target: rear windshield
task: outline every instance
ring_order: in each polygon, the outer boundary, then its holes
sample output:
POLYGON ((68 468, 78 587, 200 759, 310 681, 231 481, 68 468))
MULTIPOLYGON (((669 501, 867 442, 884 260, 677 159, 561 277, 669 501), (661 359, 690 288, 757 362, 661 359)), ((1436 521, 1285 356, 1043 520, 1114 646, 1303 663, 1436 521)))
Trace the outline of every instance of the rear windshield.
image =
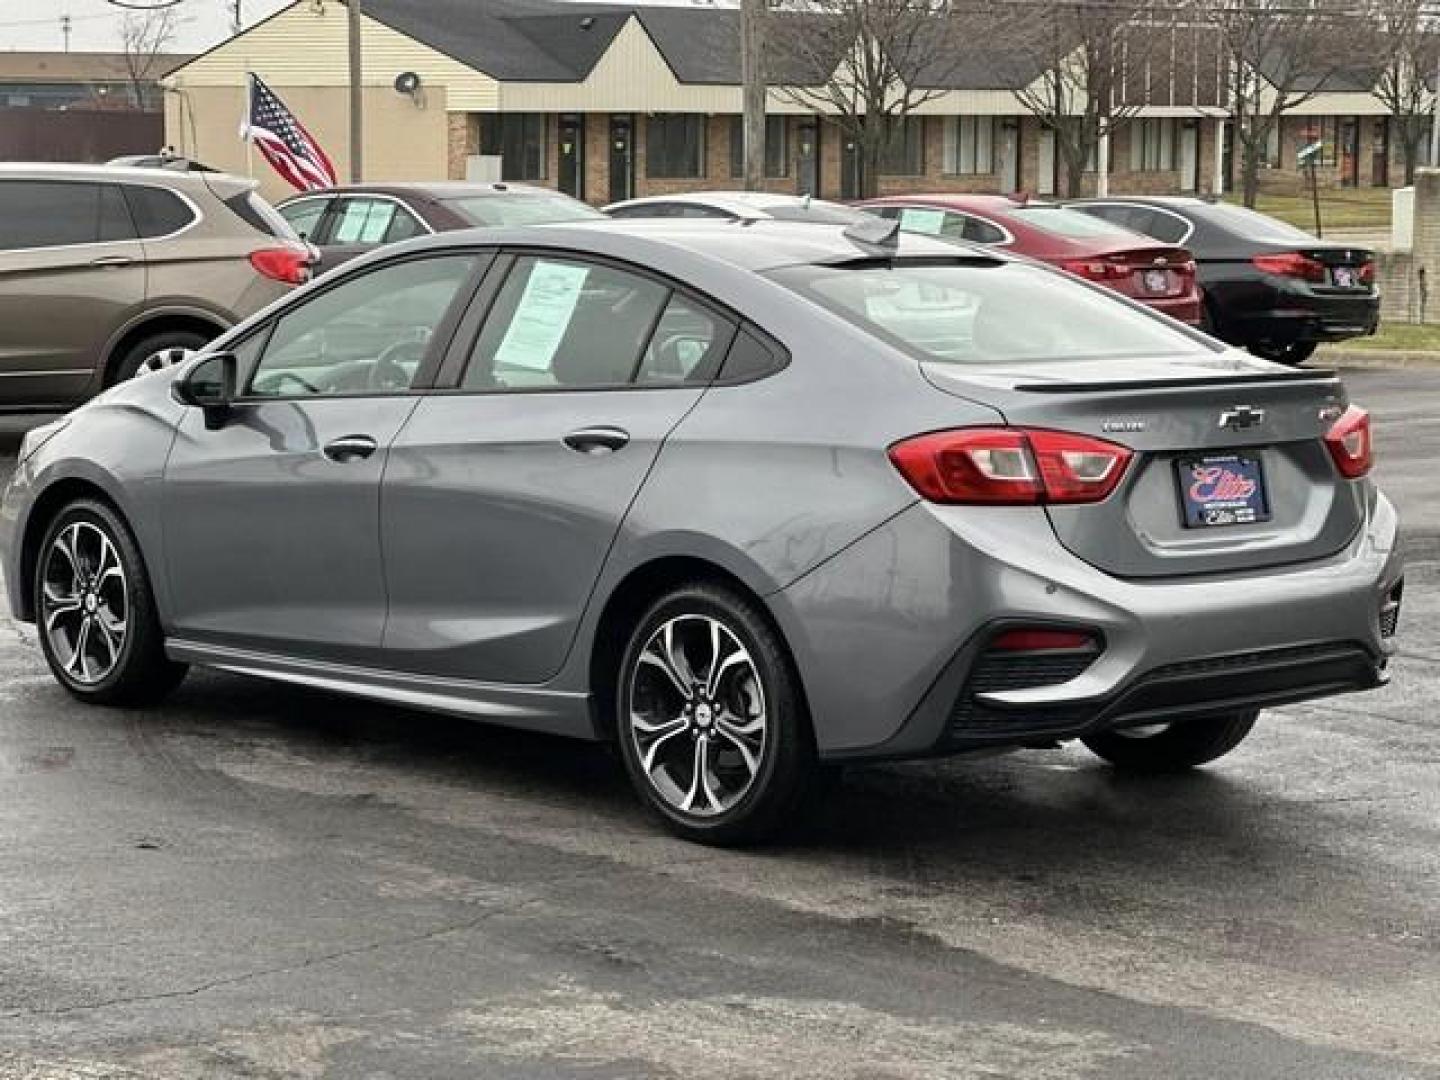
POLYGON ((1033 227, 1073 239, 1107 239, 1134 240, 1137 234, 1121 226, 1081 212, 1061 207, 1041 205, 1015 207, 1011 213, 1033 227))
POLYGON ((1247 208, 1223 203, 1216 203, 1206 207, 1198 216, 1202 216, 1224 229, 1251 239, 1271 239, 1291 243, 1315 242, 1316 238, 1311 234, 1280 220, 1247 208))
POLYGON ((562 195, 497 194, 460 197, 444 200, 446 205, 457 211, 476 225, 492 227, 518 226, 599 218, 605 217, 601 212, 580 201, 562 195))
POLYGON ((1211 349, 1183 331, 1100 290, 1069 279, 1053 271, 1025 264, 975 260, 963 263, 895 263, 842 266, 792 266, 773 271, 768 276, 859 327, 925 361, 958 364, 1004 364, 1022 362, 1211 354, 1211 349))

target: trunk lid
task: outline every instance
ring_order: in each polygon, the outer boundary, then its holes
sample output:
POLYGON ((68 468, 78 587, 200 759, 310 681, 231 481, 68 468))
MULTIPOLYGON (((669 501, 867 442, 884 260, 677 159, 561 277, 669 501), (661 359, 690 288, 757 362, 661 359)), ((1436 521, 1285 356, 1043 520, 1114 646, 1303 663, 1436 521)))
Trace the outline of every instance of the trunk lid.
POLYGON ((1107 500, 1093 505, 1048 505, 1047 513, 1059 541, 1077 556, 1115 577, 1138 578, 1248 570, 1322 558, 1341 550, 1364 521, 1363 486, 1340 478, 1322 438, 1349 402, 1334 372, 1288 370, 1233 351, 1201 357, 1124 361, 1084 361, 1003 366, 924 364, 926 377, 939 389, 996 407, 1010 425, 1078 432, 1124 445, 1136 452, 1122 483, 1107 500), (1237 517, 1235 523, 1201 524, 1208 514, 1237 517))

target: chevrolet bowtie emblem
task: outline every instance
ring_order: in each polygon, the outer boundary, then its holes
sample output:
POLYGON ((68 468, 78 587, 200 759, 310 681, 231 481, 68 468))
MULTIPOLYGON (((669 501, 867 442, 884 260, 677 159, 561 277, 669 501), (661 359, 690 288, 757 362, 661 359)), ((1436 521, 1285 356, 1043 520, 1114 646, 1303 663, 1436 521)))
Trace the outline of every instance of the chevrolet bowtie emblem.
POLYGON ((1238 431, 1259 425, 1264 422, 1266 414, 1265 410, 1245 405, 1241 405, 1223 411, 1220 415, 1218 423, 1219 428, 1238 431))

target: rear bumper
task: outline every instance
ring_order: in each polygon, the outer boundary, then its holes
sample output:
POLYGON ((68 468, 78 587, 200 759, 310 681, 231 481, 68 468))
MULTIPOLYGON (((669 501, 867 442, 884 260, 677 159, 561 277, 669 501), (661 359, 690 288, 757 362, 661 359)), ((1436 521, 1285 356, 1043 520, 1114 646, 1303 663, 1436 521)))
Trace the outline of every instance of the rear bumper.
POLYGON ((1231 324, 1233 335, 1246 343, 1261 342, 1283 345, 1293 343, 1336 341, 1375 334, 1379 319, 1380 301, 1378 296, 1358 298, 1311 297, 1306 303, 1298 305, 1289 302, 1271 309, 1247 313, 1236 318, 1231 324))
POLYGON ((1106 575, 1061 547, 1041 512, 1028 508, 976 508, 917 505, 772 599, 801 668, 821 754, 832 759, 905 758, 947 753, 980 746, 1025 745, 1152 719, 1215 714, 1366 689, 1383 684, 1394 619, 1381 631, 1386 600, 1402 577, 1395 511, 1375 492, 1365 525, 1344 549, 1323 560, 1262 570, 1166 579, 1128 580, 1106 575), (992 631, 1000 623, 1086 628, 1104 642, 1094 661, 1033 686, 976 685, 992 631))
POLYGON ((1172 298, 1158 299, 1143 297, 1134 297, 1140 302, 1153 309, 1187 324, 1197 326, 1202 322, 1202 305, 1198 293, 1193 293, 1188 296, 1172 298))

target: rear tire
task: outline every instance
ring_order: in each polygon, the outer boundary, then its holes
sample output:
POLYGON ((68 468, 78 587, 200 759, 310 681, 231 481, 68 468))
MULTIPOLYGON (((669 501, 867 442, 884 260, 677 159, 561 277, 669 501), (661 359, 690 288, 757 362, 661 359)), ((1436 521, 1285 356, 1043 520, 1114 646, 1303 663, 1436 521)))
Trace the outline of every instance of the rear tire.
POLYGON ((1169 724, 1108 731, 1087 737, 1082 740, 1090 750, 1122 771, 1153 774, 1182 772, 1219 758, 1234 749, 1250 733, 1258 718, 1258 709, 1217 718, 1177 721, 1169 724))
POLYGON ((1247 347, 1251 353, 1263 359, 1292 366, 1301 366, 1316 352, 1318 342, 1292 342, 1287 344, 1269 343, 1252 343, 1247 347))
POLYGON ((755 602, 737 591, 717 584, 695 584, 674 589, 655 602, 636 625, 621 662, 616 691, 616 732, 627 773, 639 797, 674 833, 686 839, 710 845, 737 845, 771 839, 802 817, 816 778, 815 748, 799 685, 783 642, 755 602))
POLYGON ((193 331, 175 330, 149 335, 138 342, 123 354, 110 372, 106 385, 113 385, 129 380, 153 357, 171 350, 198 350, 214 338, 193 331))
POLYGON ((87 703, 103 705, 138 705, 156 702, 176 688, 186 675, 187 666, 168 660, 148 576, 139 548, 125 523, 108 504, 87 498, 63 507, 48 527, 41 546, 32 583, 38 634, 43 652, 55 678, 72 696, 87 703))

